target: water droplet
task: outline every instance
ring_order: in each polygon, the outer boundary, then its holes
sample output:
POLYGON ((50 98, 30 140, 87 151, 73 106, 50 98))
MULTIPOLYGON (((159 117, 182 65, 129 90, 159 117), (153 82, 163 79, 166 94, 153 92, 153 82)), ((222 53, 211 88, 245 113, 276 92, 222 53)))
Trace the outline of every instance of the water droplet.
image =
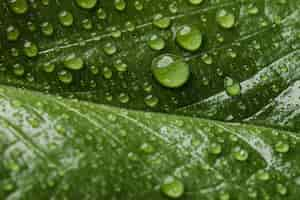
POLYGON ((69 69, 74 70, 79 70, 83 68, 84 67, 84 63, 82 59, 82 58, 79 57, 74 54, 71 54, 67 56, 64 61, 64 66, 69 69))
POLYGON ((37 45, 29 41, 26 41, 24 45, 24 52, 26 56, 32 58, 30 57, 34 57, 37 56, 38 52, 38 47, 36 46, 37 45))
POLYGON ((129 102, 129 98, 130 99, 128 95, 129 94, 121 93, 119 96, 119 101, 124 104, 129 102))
POLYGON ((241 87, 240 83, 236 82, 236 81, 229 77, 226 77, 224 80, 224 85, 226 92, 228 95, 233 97, 234 96, 239 96, 241 93, 241 87))
POLYGON ((46 36, 51 36, 53 34, 54 30, 53 25, 48 22, 43 22, 41 26, 42 33, 46 36))
POLYGON ((282 195, 286 195, 287 193, 287 188, 283 185, 281 184, 277 184, 276 187, 277 192, 282 195))
POLYGON ((77 5, 82 8, 85 9, 90 9, 96 6, 97 2, 97 0, 76 0, 77 5))
POLYGON ((188 81, 190 75, 190 71, 189 66, 183 59, 177 56, 170 54, 165 54, 155 58, 152 63, 152 72, 157 81, 165 87, 174 88, 180 87, 188 81))
POLYGON ((248 8, 248 12, 250 15, 254 15, 258 14, 259 10, 256 6, 252 5, 251 4, 248 8))
POLYGON ((122 72, 126 72, 127 71, 127 67, 128 67, 126 63, 123 63, 123 61, 119 59, 115 61, 114 66, 117 71, 122 72))
POLYGON ((137 1, 134 2, 134 7, 135 5, 136 10, 140 11, 143 10, 144 7, 142 2, 137 0, 137 1))
POLYGON ((222 200, 229 200, 230 198, 230 194, 226 192, 221 192, 219 196, 219 199, 222 200))
POLYGON ((72 82, 73 78, 72 74, 69 72, 65 70, 63 70, 59 72, 58 75, 59 80, 64 83, 68 84, 72 82))
POLYGON ((257 174, 256 172, 256 177, 257 179, 262 181, 266 181, 270 179, 270 177, 269 173, 264 170, 258 170, 257 174))
POLYGON ((183 195, 184 191, 184 186, 182 182, 171 176, 170 176, 166 178, 161 186, 161 190, 163 194, 170 198, 179 198, 183 195))
POLYGON ((109 42, 105 44, 104 48, 104 52, 108 55, 114 55, 112 54, 116 53, 117 49, 115 45, 113 43, 109 42))
POLYGON ((115 7, 118 11, 122 11, 125 10, 126 6, 126 1, 124 0, 115 0, 114 3, 115 7))
POLYGON ((135 29, 136 28, 134 23, 130 21, 128 21, 125 23, 125 27, 128 32, 133 32, 135 29))
POLYGON ((99 68, 93 65, 91 67, 90 65, 90 70, 92 74, 97 75, 99 72, 99 68))
POLYGON ((61 11, 59 14, 59 19, 60 23, 64 26, 68 26, 67 27, 72 25, 73 23, 73 16, 70 12, 66 11, 61 11))
POLYGON ((152 95, 147 95, 149 96, 146 96, 144 100, 146 105, 150 107, 154 107, 158 104, 159 100, 158 98, 152 95))
POLYGON ((165 17, 161 14, 156 14, 154 17, 153 21, 153 25, 161 29, 165 29, 169 27, 171 23, 171 19, 167 17, 165 17))
POLYGON ((223 10, 218 11, 216 16, 216 20, 219 25, 224 28, 228 29, 233 27, 235 23, 235 17, 233 13, 226 11, 228 10, 221 9, 223 10))
POLYGON ((276 152, 281 153, 287 153, 289 150, 289 144, 285 143, 281 141, 280 140, 277 144, 276 142, 275 148, 276 152))
POLYGON ((152 35, 149 40, 148 43, 148 44, 151 49, 159 51, 160 50, 164 49, 165 45, 165 43, 164 39, 157 35, 152 35))
POLYGON ((6 30, 7 35, 7 39, 10 41, 15 41, 19 38, 20 34, 20 33, 19 29, 13 26, 9 26, 6 30))
POLYGON ((9 0, 8 2, 11 10, 16 14, 23 14, 27 12, 28 10, 28 5, 27 0, 9 0))
POLYGON ((106 67, 104 67, 103 70, 103 77, 106 79, 111 79, 112 75, 112 72, 110 68, 106 67))
POLYGON ((87 30, 88 30, 92 29, 93 25, 91 20, 89 19, 83 19, 82 22, 82 27, 87 30))
POLYGON ((154 149, 152 145, 147 143, 143 143, 140 148, 142 152, 143 151, 145 153, 150 154, 154 152, 154 149))
POLYGON ((233 152, 233 156, 236 160, 240 161, 244 161, 248 159, 248 152, 246 150, 239 148, 241 147, 236 147, 233 152))
POLYGON ((43 70, 48 73, 49 73, 53 72, 55 68, 55 64, 51 63, 45 63, 43 66, 43 70))
POLYGON ((25 72, 24 66, 19 64, 15 64, 13 67, 13 73, 18 76, 23 76, 25 72))
POLYGON ((218 155, 219 154, 222 152, 222 146, 220 144, 216 143, 212 143, 209 147, 209 152, 212 154, 218 155))
POLYGON ((204 1, 202 0, 189 0, 189 4, 190 3, 193 5, 198 5, 202 3, 204 1))
POLYGON ((99 19, 103 20, 106 19, 107 15, 104 9, 103 8, 99 8, 97 11, 97 15, 99 19))
POLYGON ((199 29, 193 26, 190 26, 187 25, 183 26, 177 31, 176 36, 176 40, 179 45, 180 46, 186 50, 191 51, 195 51, 199 49, 202 43, 202 35, 199 29))
POLYGON ((211 56, 207 54, 204 54, 201 58, 204 63, 208 65, 211 65, 213 62, 213 60, 211 56))

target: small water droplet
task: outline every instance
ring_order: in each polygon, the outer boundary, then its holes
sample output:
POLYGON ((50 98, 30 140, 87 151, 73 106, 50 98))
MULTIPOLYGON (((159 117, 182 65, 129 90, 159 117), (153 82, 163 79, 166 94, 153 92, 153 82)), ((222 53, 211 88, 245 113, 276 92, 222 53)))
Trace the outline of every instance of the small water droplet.
POLYGON ((148 44, 151 49, 159 51, 160 50, 164 49, 165 45, 165 43, 164 39, 157 35, 152 35, 149 40, 148 43, 148 44))
POLYGON ((284 185, 280 184, 277 184, 276 187, 277 192, 281 195, 286 195, 287 193, 287 189, 284 185))
POLYGON ((64 66, 69 69, 74 70, 79 70, 83 68, 84 67, 84 63, 82 59, 82 58, 79 57, 74 54, 71 54, 67 56, 64 61, 64 66))
POLYGON ((239 148, 241 147, 236 147, 235 149, 234 147, 233 156, 234 158, 239 161, 244 161, 248 159, 248 152, 246 150, 239 148))
POLYGON ((72 74, 69 72, 65 70, 63 70, 59 72, 58 75, 59 80, 64 83, 68 84, 72 82, 73 78, 72 74))
POLYGON ((46 36, 51 36, 53 34, 54 30, 53 25, 48 22, 43 22, 41 25, 41 29, 43 34, 46 36))
POLYGON ((169 27, 171 23, 171 19, 167 17, 165 17, 161 14, 156 14, 154 17, 153 21, 153 25, 161 29, 165 29, 169 27))
POLYGON ((150 107, 154 107, 158 104, 159 100, 158 98, 152 95, 147 95, 149 96, 146 96, 144 100, 146 105, 150 107))
POLYGON ((10 41, 14 41, 18 40, 19 36, 20 36, 20 32, 19 29, 14 26, 9 26, 6 30, 7 35, 7 39, 10 41))
POLYGON ((104 52, 108 55, 112 55, 116 53, 117 49, 115 45, 113 43, 109 42, 105 44, 104 48, 104 52))
POLYGON ((68 26, 67 27, 72 25, 73 23, 73 16, 70 12, 66 11, 61 11, 59 14, 59 19, 60 23, 64 26, 68 26))
POLYGON ((218 24, 222 27, 226 29, 228 29, 232 28, 235 24, 235 17, 233 13, 226 11, 228 10, 223 9, 219 11, 218 11, 216 16, 216 20, 218 24))
POLYGON ((28 10, 28 5, 27 0, 9 0, 8 2, 11 10, 16 14, 23 14, 27 12, 28 10))
POLYGON ((202 3, 204 1, 202 0, 189 0, 189 4, 190 3, 193 5, 198 5, 202 3))
POLYGON ((236 82, 236 81, 229 77, 226 77, 224 80, 224 85, 226 92, 228 95, 233 97, 234 96, 239 96, 241 93, 241 87, 240 83, 236 82))
POLYGON ((276 142, 275 148, 276 152, 281 153, 287 153, 288 152, 290 147, 288 146, 290 145, 281 141, 280 140, 277 144, 276 142))
POLYGON ((212 154, 218 155, 219 154, 222 152, 222 146, 220 144, 216 143, 212 143, 209 147, 209 152, 212 154))
POLYGON ((29 41, 26 41, 24 45, 24 52, 26 56, 31 58, 37 56, 38 52, 38 47, 36 46, 37 45, 29 41))
POLYGON ((114 2, 115 8, 119 11, 124 11, 126 7, 126 1, 124 0, 115 0, 114 2))
POLYGON ((257 174, 256 172, 256 177, 257 179, 262 181, 266 181, 270 179, 270 177, 269 173, 264 170, 258 170, 257 174))

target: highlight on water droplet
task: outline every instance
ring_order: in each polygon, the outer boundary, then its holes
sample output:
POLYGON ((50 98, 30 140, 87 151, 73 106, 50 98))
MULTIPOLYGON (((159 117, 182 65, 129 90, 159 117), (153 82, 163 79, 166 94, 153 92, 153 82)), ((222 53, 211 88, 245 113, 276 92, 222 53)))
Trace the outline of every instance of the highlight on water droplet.
POLYGON ((185 84, 188 80, 190 76, 190 69, 189 65, 185 62, 183 58, 177 56, 172 54, 164 54, 155 58, 152 63, 151 69, 154 76, 158 82, 162 85, 166 87, 173 88, 177 88, 185 84))

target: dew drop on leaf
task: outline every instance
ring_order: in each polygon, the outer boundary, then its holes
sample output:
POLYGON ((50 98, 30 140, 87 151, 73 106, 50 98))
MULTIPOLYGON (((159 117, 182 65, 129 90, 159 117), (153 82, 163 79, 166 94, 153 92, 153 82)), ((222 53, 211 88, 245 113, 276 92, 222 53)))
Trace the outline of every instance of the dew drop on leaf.
POLYGON ((171 54, 164 54, 162 55, 157 57, 153 60, 151 69, 154 76, 159 83, 165 87, 174 88, 180 87, 188 81, 190 75, 190 71, 189 66, 183 59, 175 55, 171 54))
POLYGON ((184 25, 177 31, 176 36, 176 40, 180 47, 181 47, 186 50, 191 51, 195 51, 199 49, 202 43, 202 35, 199 29, 193 26, 185 25, 184 25))
POLYGON ((248 159, 248 152, 246 150, 239 148, 241 147, 236 147, 233 152, 233 156, 236 160, 240 161, 244 161, 248 159))
POLYGON ((270 179, 270 177, 269 173, 264 170, 258 170, 258 172, 256 174, 256 178, 261 181, 266 181, 270 179))
POLYGON ((46 36, 51 36, 53 34, 54 30, 53 25, 48 22, 43 22, 41 25, 41 29, 43 34, 46 36))
POLYGON ((125 10, 126 6, 126 1, 124 0, 115 0, 114 3, 116 10, 121 11, 125 10))
POLYGON ((73 77, 71 73, 65 70, 63 70, 59 72, 58 75, 59 80, 64 83, 67 84, 71 83, 73 79, 73 77))
POLYGON ((79 57, 74 54, 71 54, 67 56, 64 61, 64 66, 69 69, 74 70, 79 70, 83 68, 84 64, 83 59, 79 57))
POLYGON ((144 100, 146 105, 150 107, 154 107, 158 104, 159 100, 158 98, 152 95, 147 95, 149 96, 146 96, 144 100))
POLYGON ((16 14, 23 14, 27 12, 28 10, 28 5, 27 0, 10 0, 8 1, 10 9, 16 14))
POLYGON ((58 16, 59 18, 60 23, 64 26, 68 26, 67 27, 72 25, 73 23, 73 15, 68 11, 61 11, 58 16))
POLYGON ((202 3, 204 1, 202 0, 188 0, 190 4, 191 3, 193 5, 198 5, 202 3))
POLYGON ((233 13, 226 11, 228 10, 221 9, 223 10, 218 11, 216 16, 216 20, 217 22, 222 28, 229 29, 233 27, 235 23, 235 17, 233 13))
POLYGON ((241 93, 241 87, 240 83, 236 82, 236 81, 229 77, 225 77, 224 81, 224 85, 226 92, 228 95, 233 97, 234 96, 239 96, 241 93))
POLYGON ((159 14, 161 13, 157 14, 154 16, 153 23, 154 26, 159 28, 161 29, 165 29, 169 27, 171 23, 171 19, 167 17, 165 17, 161 14, 159 14))
POLYGON ((151 49, 159 51, 160 50, 164 49, 165 45, 165 43, 164 39, 157 35, 152 35, 148 41, 148 44, 151 49))
POLYGON ((289 144, 285 143, 281 141, 280 140, 277 144, 276 142, 275 148, 276 152, 281 153, 287 153, 289 150, 289 144))
POLYGON ((183 183, 179 180, 178 181, 175 177, 169 176, 164 180, 164 181, 162 185, 161 186, 161 190, 164 195, 170 198, 176 199, 181 197, 184 193, 184 187, 183 183))
POLYGON ((97 0, 76 0, 77 5, 82 8, 85 9, 90 9, 96 6, 97 2, 97 0))
POLYGON ((17 63, 18 64, 13 65, 13 73, 17 76, 23 76, 25 72, 24 66, 17 63))
POLYGON ((11 41, 15 41, 18 40, 19 36, 20 36, 20 32, 19 29, 14 26, 9 26, 6 30, 7 36, 7 40, 11 41))
POLYGON ((38 52, 38 47, 33 42, 27 41, 26 41, 24 45, 24 52, 26 56, 31 58, 37 56, 38 52))

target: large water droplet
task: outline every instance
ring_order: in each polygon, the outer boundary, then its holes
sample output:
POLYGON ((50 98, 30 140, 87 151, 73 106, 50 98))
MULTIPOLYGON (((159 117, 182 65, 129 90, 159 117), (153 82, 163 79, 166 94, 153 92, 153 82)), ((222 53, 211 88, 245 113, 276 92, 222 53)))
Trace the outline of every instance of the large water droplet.
POLYGON ((171 176, 168 176, 164 181, 162 185, 161 184, 161 189, 162 193, 168 197, 173 198, 179 198, 183 195, 184 191, 184 186, 182 182, 171 176))
POLYGON ((190 74, 190 72, 189 65, 181 58, 177 56, 170 54, 165 54, 158 57, 153 60, 151 69, 154 76, 159 83, 166 87, 172 88, 176 88, 181 86, 187 82, 189 78, 190 74))
POLYGON ((202 35, 199 29, 193 26, 192 26, 184 25, 186 26, 181 27, 176 34, 176 40, 179 45, 186 50, 193 51, 195 51, 199 49, 202 43, 202 35))
POLYGON ((96 3, 97 5, 97 0, 76 0, 77 5, 82 8, 86 9, 90 9, 94 7, 95 7, 96 3))
POLYGON ((235 17, 233 13, 226 11, 228 10, 221 9, 223 10, 218 11, 216 16, 216 20, 218 24, 222 27, 227 29, 232 28, 235 24, 235 17))

